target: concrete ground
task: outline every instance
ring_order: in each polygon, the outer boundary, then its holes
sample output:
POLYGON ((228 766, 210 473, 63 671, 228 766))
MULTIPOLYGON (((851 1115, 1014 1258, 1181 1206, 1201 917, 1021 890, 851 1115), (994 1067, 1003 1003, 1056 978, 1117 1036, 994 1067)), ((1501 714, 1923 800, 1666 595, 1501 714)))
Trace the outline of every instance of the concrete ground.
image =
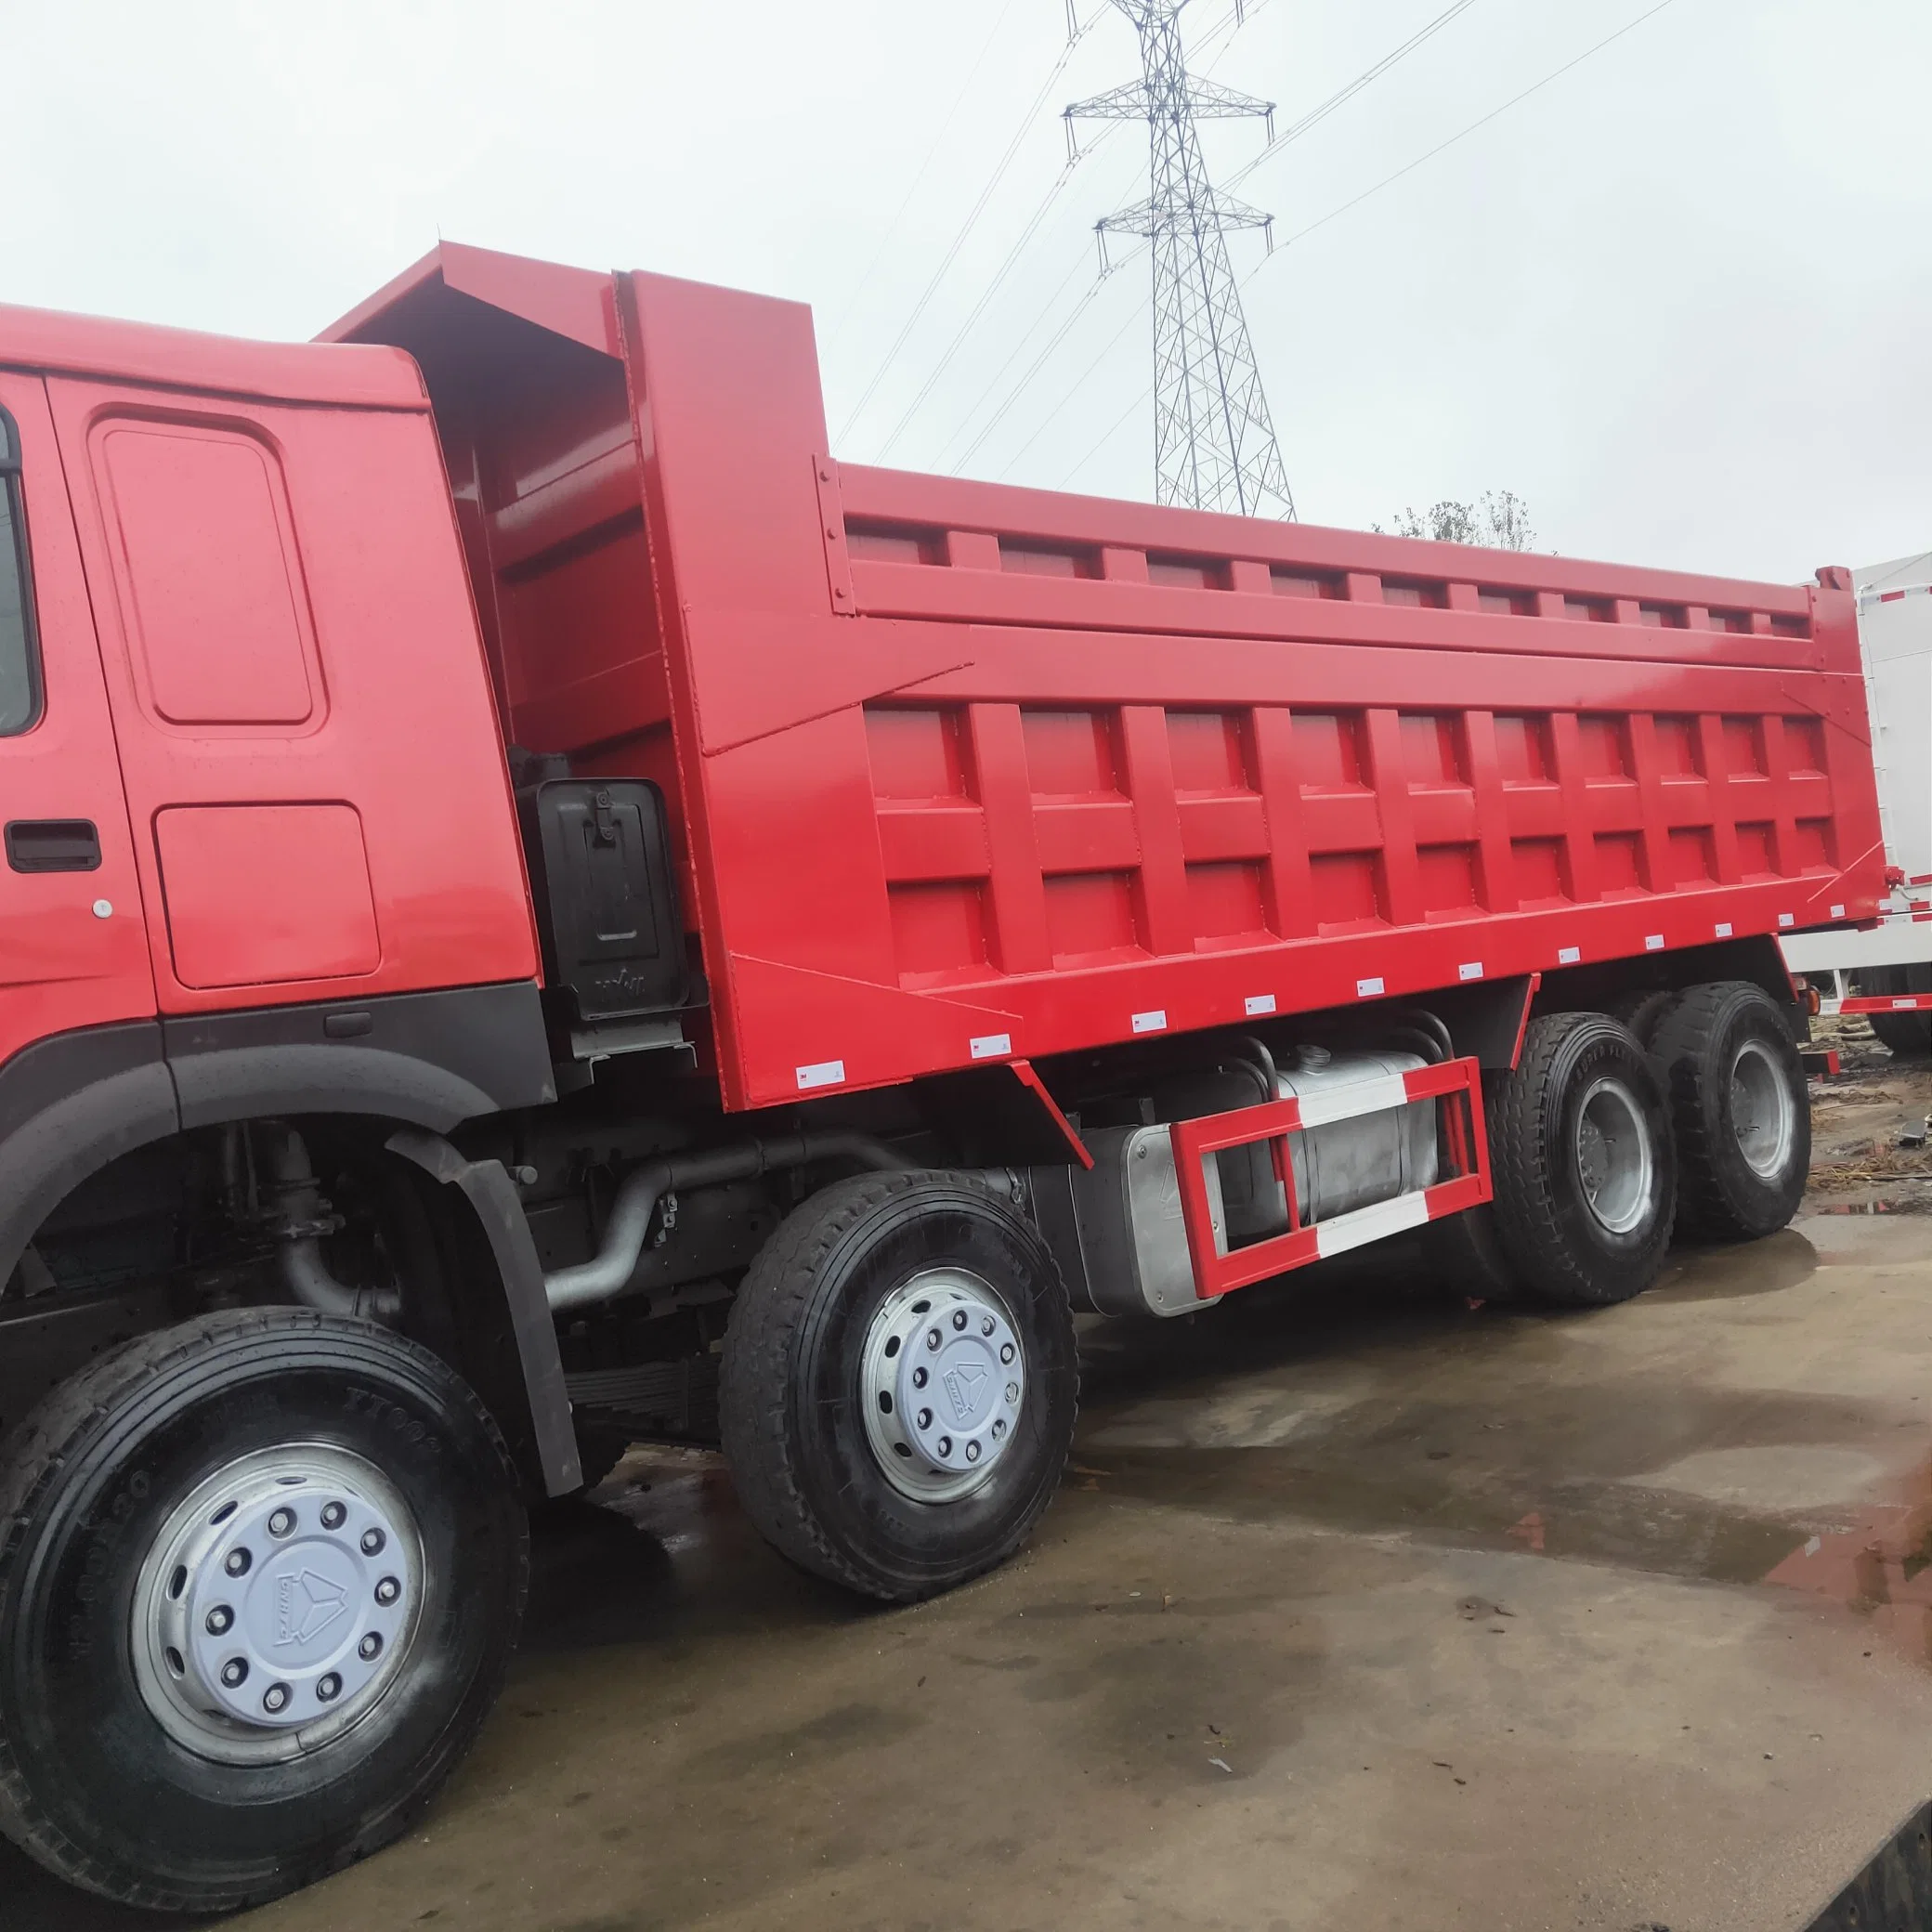
MULTIPOLYGON (((858 1932, 1125 1932, 1125 1928, 1801 1928, 1932 1787, 1932 1261, 1915 1209, 1932 1205, 1927 1158, 1894 1144, 1932 1108, 1932 1075, 1865 1048, 1847 1079, 1818 1091, 1816 1185, 1795 1227, 1756 1247, 1678 1256, 1661 1287, 1622 1309, 1564 1316, 1444 1301, 1403 1257, 1363 1256, 1350 1273, 1245 1296, 1181 1327, 1088 1332, 1088 1386, 1074 1471, 1032 1546, 1005 1572, 916 1610, 873 1610, 793 1574, 746 1529, 715 1457, 638 1451, 598 1495, 545 1527, 530 1638, 484 1742, 419 1834, 361 1867, 241 1922, 252 1932, 644 1932, 690 1926, 858 1932)), ((0 1925, 75 1932, 139 1923, 59 1893, 10 1858, 0 1865, 0 1925)))

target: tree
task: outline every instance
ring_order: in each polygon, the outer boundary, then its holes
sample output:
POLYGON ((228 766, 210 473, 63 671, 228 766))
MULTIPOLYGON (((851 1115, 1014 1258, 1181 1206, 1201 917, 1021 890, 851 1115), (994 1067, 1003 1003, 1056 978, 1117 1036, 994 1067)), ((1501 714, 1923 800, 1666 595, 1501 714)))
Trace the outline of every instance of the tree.
POLYGON ((1525 552, 1534 544, 1535 534, 1529 522, 1526 503, 1511 490, 1497 492, 1485 492, 1477 503, 1450 500, 1440 500, 1423 514, 1411 507, 1396 515, 1390 531, 1378 523, 1372 528, 1379 533, 1525 552))

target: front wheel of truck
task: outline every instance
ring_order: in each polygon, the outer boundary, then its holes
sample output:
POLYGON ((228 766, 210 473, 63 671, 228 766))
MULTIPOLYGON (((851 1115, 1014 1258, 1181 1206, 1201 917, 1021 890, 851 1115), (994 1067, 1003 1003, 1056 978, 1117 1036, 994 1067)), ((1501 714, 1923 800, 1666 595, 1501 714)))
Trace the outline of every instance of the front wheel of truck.
POLYGON ((806 1202, 774 1234, 740 1286, 725 1341, 720 1393, 724 1443, 741 1504, 761 1533, 797 1566, 868 1595, 899 1602, 931 1596, 997 1565, 1017 1549, 1053 1497, 1071 1446, 1078 1392, 1071 1304, 1051 1255, 1029 1221, 976 1181, 936 1174, 891 1174, 836 1183, 806 1202))
POLYGON ((11 1440, 0 1479, 0 1830, 65 1880, 124 1903, 169 1912, 233 1911, 297 1888, 360 1858, 405 1831, 471 1743, 497 1693, 516 1639, 529 1577, 527 1532, 509 1455, 483 1404, 438 1357, 369 1323, 279 1308, 224 1312, 125 1344, 58 1388, 11 1440))

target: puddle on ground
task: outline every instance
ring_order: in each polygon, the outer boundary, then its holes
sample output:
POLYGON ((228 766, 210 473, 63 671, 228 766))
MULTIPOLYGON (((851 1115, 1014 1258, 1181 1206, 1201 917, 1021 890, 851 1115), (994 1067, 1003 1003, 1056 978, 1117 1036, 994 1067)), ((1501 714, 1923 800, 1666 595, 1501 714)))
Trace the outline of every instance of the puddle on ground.
POLYGON ((1804 1235, 1789 1228, 1758 1242, 1714 1248, 1679 1250, 1673 1254, 1663 1280, 1645 1299, 1675 1303, 1718 1300, 1785 1292, 1803 1284, 1818 1271, 1819 1258, 1816 1248, 1804 1235))
POLYGON ((1868 1622, 1873 1638, 1932 1665, 1932 1467, 1920 1467, 1890 1499, 1864 1506, 1850 1523, 1812 1534, 1767 1573, 1769 1583, 1842 1604, 1868 1622))
MULTIPOLYGON (((1310 1271, 1306 1279, 1158 1329, 1090 1332, 1087 1407, 1072 1481, 1082 1489, 1244 1521, 1281 1520, 1585 1559, 1705 1580, 1751 1583, 1763 1579, 1810 1536, 1840 1533, 1889 1468, 1895 1427, 1925 1428, 1921 1413, 1867 1400, 1715 1384, 1693 1362, 1619 1371, 1597 1354, 1590 1325, 1616 1318, 1454 1303, 1436 1288, 1415 1254, 1404 1266, 1310 1271)), ((1790 1229, 1758 1244, 1682 1254, 1643 1307, 1789 1293, 1812 1279, 1821 1259, 1805 1235, 1790 1229)))

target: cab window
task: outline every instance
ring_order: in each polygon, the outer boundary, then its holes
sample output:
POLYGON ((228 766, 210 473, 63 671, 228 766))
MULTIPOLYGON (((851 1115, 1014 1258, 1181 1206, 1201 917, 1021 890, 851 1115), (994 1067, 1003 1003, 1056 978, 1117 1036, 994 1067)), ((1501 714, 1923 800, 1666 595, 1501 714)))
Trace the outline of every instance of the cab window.
POLYGON ((11 418, 0 411, 0 736, 19 735, 35 723, 40 713, 40 684, 23 504, 20 490, 19 437, 11 418))

